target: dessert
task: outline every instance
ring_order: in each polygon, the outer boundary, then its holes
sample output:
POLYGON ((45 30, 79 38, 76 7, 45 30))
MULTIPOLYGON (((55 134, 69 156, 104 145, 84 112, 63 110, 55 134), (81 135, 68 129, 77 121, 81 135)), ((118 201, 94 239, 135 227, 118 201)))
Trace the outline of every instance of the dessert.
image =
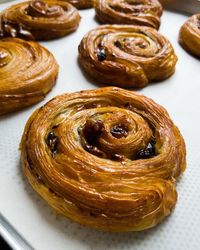
POLYGON ((17 37, 30 40, 49 40, 57 38, 62 37, 73 31, 77 30, 80 20, 80 16, 76 8, 67 2, 54 0, 36 0, 32 1, 26 1, 13 5, 12 5, 0 13, 0 37, 17 37))
POLYGON ((160 18, 162 14, 163 10, 162 6, 158 0, 96 0, 94 3, 95 10, 97 19, 102 23, 109 24, 124 24, 139 25, 152 27, 158 29, 160 25, 160 18))
POLYGON ((126 88, 134 87, 139 88, 144 87, 153 81, 160 81, 169 77, 174 73, 177 60, 177 57, 171 44, 167 39, 153 28, 129 25, 104 25, 92 30, 85 35, 80 44, 79 49, 79 61, 82 68, 91 78, 104 84, 115 85, 126 88))
POLYGON ((32 187, 42 196, 44 200, 59 213, 77 222, 97 229, 116 232, 131 231, 138 231, 153 227, 170 214, 177 201, 177 193, 175 187, 175 183, 177 179, 186 168, 186 158, 185 143, 179 131, 170 118, 166 110, 151 99, 133 92, 113 87, 108 87, 95 90, 83 91, 57 96, 42 107, 34 112, 27 122, 21 142, 21 158, 23 171, 32 187))
POLYGON ((182 45, 184 49, 195 56, 200 57, 200 14, 196 14, 189 18, 181 28, 180 30, 179 37, 179 41, 181 45, 182 45))
POLYGON ((0 115, 15 111, 31 105, 42 100, 46 95, 50 91, 54 85, 56 81, 58 73, 58 65, 54 57, 47 49, 35 42, 30 42, 26 41, 16 38, 8 38, 0 40, 0 110, 0 115))

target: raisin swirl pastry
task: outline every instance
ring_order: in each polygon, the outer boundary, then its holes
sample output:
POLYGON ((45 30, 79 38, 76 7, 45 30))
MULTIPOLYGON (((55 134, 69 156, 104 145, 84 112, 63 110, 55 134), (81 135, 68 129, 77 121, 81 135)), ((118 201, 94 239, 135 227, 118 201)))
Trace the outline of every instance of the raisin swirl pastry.
POLYGON ((157 81, 166 79, 174 73, 177 60, 173 47, 168 40, 154 29, 153 28, 127 25, 105 25, 92 30, 87 34, 85 36, 82 40, 79 47, 79 58, 80 64, 85 71, 87 73, 93 78, 102 83, 117 85, 121 87, 137 87, 139 88, 144 87, 149 83, 153 81, 157 81))
POLYGON ((81 9, 92 8, 93 6, 93 0, 65 0, 68 2, 76 7, 76 8, 81 9))
POLYGON ((132 24, 152 27, 158 29, 160 25, 160 18, 162 14, 163 10, 162 6, 158 0, 96 0, 94 3, 96 15, 97 18, 100 22, 110 24, 132 24))
POLYGON ((200 14, 196 14, 189 18, 181 28, 180 30, 179 37, 179 41, 182 46, 190 53, 198 57, 200 57, 200 14))
POLYGON ((66 35, 71 32, 76 30, 79 24, 80 18, 78 11, 72 5, 68 3, 63 1, 51 0, 39 1, 41 0, 36 0, 32 1, 25 1, 21 3, 13 5, 5 10, 0 14, 1 21, 0 22, 0 37, 18 37, 31 40, 48 40, 57 38, 62 37, 66 35))
POLYGON ((16 38, 6 38, 1 40, 0 41, 0 115, 15 111, 31 105, 42 100, 45 96, 52 88, 56 81, 58 73, 58 65, 53 55, 46 49, 37 43, 35 42, 29 42, 16 38))
POLYGON ((186 165, 184 141, 178 129, 173 123, 165 109, 160 106, 150 99, 130 91, 124 90, 114 87, 108 87, 100 89, 84 91, 58 96, 36 111, 32 115, 27 123, 21 143, 21 156, 23 171, 33 188, 59 213, 79 223, 102 230, 119 232, 126 231, 140 231, 154 226, 168 215, 176 204, 177 194, 175 187, 175 181, 184 170, 186 165))

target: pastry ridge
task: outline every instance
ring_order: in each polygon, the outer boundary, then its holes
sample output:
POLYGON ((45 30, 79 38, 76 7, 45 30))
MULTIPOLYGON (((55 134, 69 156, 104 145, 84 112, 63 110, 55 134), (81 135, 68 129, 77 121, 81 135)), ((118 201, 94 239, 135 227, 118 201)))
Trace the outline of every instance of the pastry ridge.
POLYGON ((59 213, 81 224, 107 231, 119 232, 128 231, 140 231, 156 225, 170 214, 177 201, 177 193, 175 187, 176 180, 185 169, 186 165, 186 153, 184 141, 178 129, 173 123, 165 109, 148 98, 133 92, 113 87, 108 87, 95 90, 82 91, 58 96, 33 113, 26 125, 20 146, 21 152, 21 159, 23 171, 32 187, 59 213))
POLYGON ((93 6, 93 0, 63 0, 66 1, 73 5, 74 6, 79 9, 83 9, 92 8, 93 6))

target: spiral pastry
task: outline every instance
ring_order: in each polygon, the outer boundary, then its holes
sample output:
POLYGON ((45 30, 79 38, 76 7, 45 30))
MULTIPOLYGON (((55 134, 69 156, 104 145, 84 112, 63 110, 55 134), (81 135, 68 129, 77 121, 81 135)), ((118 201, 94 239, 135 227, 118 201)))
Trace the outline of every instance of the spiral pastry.
POLYGON ((42 100, 45 96, 51 89, 55 83, 58 73, 58 65, 53 55, 46 49, 37 43, 35 42, 29 42, 16 38, 8 38, 0 40, 0 115, 10 112, 18 110, 22 108, 33 104, 42 100))
POLYGON ((196 14, 189 18, 181 28, 180 30, 179 37, 179 41, 182 46, 190 53, 198 57, 200 57, 200 14, 196 14))
POLYGON ((145 87, 149 82, 162 80, 167 78, 174 73, 177 60, 173 47, 168 40, 154 29, 147 27, 124 25, 105 25, 92 30, 87 34, 85 36, 82 40, 79 47, 79 60, 82 67, 90 76, 100 82, 117 85, 123 87, 145 87))
POLYGON ((76 7, 76 8, 81 9, 92 8, 93 4, 93 0, 65 0, 68 2, 76 7))
POLYGON ((184 171, 186 163, 185 154, 186 156, 184 141, 178 129, 173 123, 165 109, 148 98, 132 92, 114 87, 101 88, 103 89, 83 91, 75 93, 62 95, 55 98, 38 110, 34 112, 27 123, 21 143, 21 158, 24 173, 32 186, 57 212, 81 224, 108 231, 137 231, 153 227, 162 220, 165 216, 169 215, 177 200, 177 194, 174 186, 177 177, 184 171))
POLYGON ((96 16, 99 21, 103 23, 112 24, 127 24, 147 26, 152 27, 158 29, 160 25, 160 18, 162 14, 163 10, 162 6, 158 0, 95 0, 94 6, 95 8, 96 16))
POLYGON ((43 1, 39 0, 32 1, 27 1, 17 4, 13 5, 2 12, 0 16, 0 37, 18 37, 31 40, 48 40, 61 37, 77 29, 79 24, 80 18, 78 11, 73 6, 68 3, 63 1, 51 0, 47 0, 43 1))

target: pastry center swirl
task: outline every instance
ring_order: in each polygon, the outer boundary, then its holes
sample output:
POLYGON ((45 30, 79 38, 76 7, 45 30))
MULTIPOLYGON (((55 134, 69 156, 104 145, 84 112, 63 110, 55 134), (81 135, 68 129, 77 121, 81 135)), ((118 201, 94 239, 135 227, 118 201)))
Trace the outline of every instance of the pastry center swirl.
POLYGON ((155 146, 156 148, 156 143, 154 139, 154 133, 150 127, 147 121, 137 114, 126 110, 120 109, 122 113, 115 111, 108 113, 102 113, 94 116, 88 117, 83 125, 78 128, 78 134, 79 134, 82 147, 88 152, 99 157, 118 161, 129 160, 141 159, 154 157, 156 154, 155 146))
POLYGON ((115 47, 116 47, 128 54, 137 56, 152 57, 160 51, 160 45, 157 41, 157 43, 149 38, 143 34, 132 34, 132 37, 128 37, 124 38, 125 37, 120 37, 115 41, 114 42, 115 47))
MULTIPOLYGON (((92 109, 83 106, 77 113, 78 118, 76 128, 68 123, 64 121, 58 125, 52 127, 46 136, 46 144, 52 157, 55 158, 57 154, 60 154, 64 146, 59 138, 60 136, 64 138, 74 133, 76 134, 74 138, 77 137, 77 141, 79 141, 81 148, 91 154, 101 158, 117 161, 127 161, 141 159, 151 158, 157 155, 155 133, 150 123, 143 116, 132 111, 129 106, 125 106, 125 108, 112 107, 110 112, 107 111, 107 107, 98 107, 98 112, 94 114, 92 109)), ((71 117, 72 121, 77 118, 71 117)), ((63 119, 58 117, 57 120, 63 119)))
POLYGON ((51 6, 44 2, 39 0, 37 0, 30 2, 30 3, 27 9, 26 8, 26 13, 31 16, 34 17, 58 17, 62 15, 64 11, 62 7, 56 5, 52 6, 51 6))

